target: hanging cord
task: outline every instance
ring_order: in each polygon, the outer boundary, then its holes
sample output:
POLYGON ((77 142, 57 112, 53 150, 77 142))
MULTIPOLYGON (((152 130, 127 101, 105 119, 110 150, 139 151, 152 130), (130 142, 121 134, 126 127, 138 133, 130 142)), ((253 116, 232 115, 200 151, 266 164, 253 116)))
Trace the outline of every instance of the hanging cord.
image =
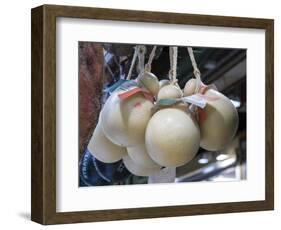
POLYGON ((169 47, 170 64, 169 78, 170 78, 171 83, 177 85, 177 59, 178 51, 178 47, 169 47))
POLYGON ((144 68, 146 67, 144 67, 145 59, 146 47, 144 45, 140 45, 139 47, 138 54, 138 72, 140 73, 144 72, 144 68))
POLYGON ((145 71, 150 72, 151 72, 151 65, 153 60, 155 56, 157 46, 154 46, 149 56, 149 58, 147 64, 145 66, 145 71))
POLYGON ((202 82, 201 79, 201 73, 197 66, 197 65, 194 55, 192 47, 187 47, 187 48, 191 62, 194 70, 193 72, 196 79, 196 84, 195 93, 198 93, 202 82))
MULTIPOLYGON (((193 69, 194 70, 193 73, 196 79, 196 83, 195 92, 193 93, 198 93, 200 89, 202 83, 201 78, 201 73, 197 66, 197 65, 194 55, 192 47, 187 47, 187 48, 193 69)), ((192 105, 189 107, 191 112, 198 114, 198 108, 194 105, 192 105)))
POLYGON ((139 48, 141 47, 137 46, 133 49, 135 49, 133 57, 129 71, 127 76, 127 80, 130 80, 131 78, 132 73, 136 60, 139 50, 139 48))

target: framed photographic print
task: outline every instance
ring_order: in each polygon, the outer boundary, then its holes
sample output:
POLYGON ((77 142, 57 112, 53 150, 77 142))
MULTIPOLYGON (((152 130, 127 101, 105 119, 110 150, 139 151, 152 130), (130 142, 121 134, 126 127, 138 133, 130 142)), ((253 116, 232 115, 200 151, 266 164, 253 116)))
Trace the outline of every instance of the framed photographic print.
POLYGON ((247 18, 123 10, 51 5, 45 5, 32 9, 32 200, 31 220, 43 224, 52 224, 162 217, 267 210, 274 209, 274 60, 274 21, 270 19, 247 18))

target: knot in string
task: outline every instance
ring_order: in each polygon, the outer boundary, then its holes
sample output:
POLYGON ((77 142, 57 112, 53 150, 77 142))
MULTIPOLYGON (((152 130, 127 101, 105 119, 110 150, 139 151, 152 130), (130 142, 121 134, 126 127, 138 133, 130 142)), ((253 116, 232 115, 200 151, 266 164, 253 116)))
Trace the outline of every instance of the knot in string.
POLYGON ((187 47, 187 48, 193 69, 194 70, 193 73, 196 79, 196 84, 195 93, 198 93, 200 89, 200 87, 202 83, 201 78, 201 74, 199 69, 198 69, 196 61, 194 55, 192 47, 187 47))

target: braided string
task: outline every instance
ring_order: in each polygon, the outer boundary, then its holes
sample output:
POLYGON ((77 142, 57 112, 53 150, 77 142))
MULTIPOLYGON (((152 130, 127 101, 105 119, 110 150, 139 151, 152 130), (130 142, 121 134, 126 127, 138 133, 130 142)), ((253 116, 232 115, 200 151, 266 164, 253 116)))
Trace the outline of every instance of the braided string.
POLYGON ((150 72, 151 72, 151 65, 153 60, 155 56, 157 46, 154 46, 149 56, 149 58, 147 64, 145 66, 145 71, 150 72))
POLYGON ((136 61, 136 57, 137 58, 140 47, 138 45, 133 49, 135 49, 133 57, 129 71, 126 79, 129 80, 131 79, 132 72, 136 61))
POLYGON ((187 48, 189 55, 193 68, 194 71, 193 72, 196 79, 196 84, 195 93, 198 93, 201 85, 201 73, 197 66, 197 65, 194 55, 192 47, 187 47, 187 48))
POLYGON ((172 83, 173 84, 177 84, 177 61, 178 51, 178 47, 169 47, 170 64, 170 68, 169 75, 170 80, 172 83))

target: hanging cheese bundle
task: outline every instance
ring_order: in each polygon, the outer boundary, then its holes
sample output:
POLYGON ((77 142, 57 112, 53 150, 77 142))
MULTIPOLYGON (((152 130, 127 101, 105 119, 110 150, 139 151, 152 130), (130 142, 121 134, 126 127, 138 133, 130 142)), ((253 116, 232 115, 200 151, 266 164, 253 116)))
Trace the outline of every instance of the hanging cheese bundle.
POLYGON ((217 151, 222 149, 226 147, 230 142, 234 136, 237 130, 238 126, 238 114, 236 109, 230 100, 218 91, 212 89, 208 89, 204 94, 207 99, 207 105, 203 110, 199 109, 198 113, 199 117, 199 123, 201 134, 201 141, 200 146, 205 149, 211 151, 217 151))
POLYGON ((108 98, 101 113, 101 122, 103 130, 107 138, 111 140, 114 143, 121 146, 132 146, 137 145, 143 142, 144 133, 148 122, 151 116, 151 108, 153 107, 153 103, 149 100, 140 92, 130 96, 130 97, 123 99, 122 100, 119 96, 120 91, 117 90, 108 98))
POLYGON ((127 150, 128 154, 134 162, 136 162, 140 165, 151 168, 160 167, 160 166, 153 161, 147 152, 146 147, 144 143, 142 143, 136 146, 128 147, 127 150))
POLYGON ((124 164, 129 171, 133 174, 139 176, 149 176, 155 173, 160 171, 161 170, 160 166, 152 167, 143 166, 132 160, 129 155, 125 155, 123 158, 123 160, 124 164))
POLYGON ((121 147, 114 144, 105 136, 102 130, 101 125, 102 124, 98 123, 88 144, 88 149, 94 157, 101 161, 105 163, 112 163, 120 160, 127 153, 126 148, 121 147))
MULTIPOLYGON (((151 97, 147 96, 140 88, 136 86, 135 81, 130 81, 123 84, 119 89, 115 90, 107 100, 102 111, 101 116, 101 122, 103 130, 107 138, 111 140, 114 143, 118 145, 127 147, 137 145, 143 142, 146 127, 149 120, 151 116, 151 109, 153 106, 153 102, 151 101, 151 97)), ((140 70, 143 62, 145 48, 142 46, 136 46, 131 65, 127 78, 127 80, 130 80, 135 61, 138 55, 141 60, 139 60, 140 70)))
POLYGON ((191 58, 196 79, 190 79, 186 84, 183 93, 177 83, 176 74, 176 67, 177 47, 170 47, 170 62, 171 60, 170 80, 164 80, 159 82, 156 76, 151 73, 151 63, 156 47, 154 47, 150 56, 148 62, 144 69, 144 52, 141 53, 137 53, 140 49, 137 45, 127 79, 128 81, 131 76, 133 64, 135 61, 137 54, 139 55, 139 67, 140 73, 136 80, 125 83, 113 92, 106 102, 101 113, 100 122, 97 127, 89 144, 88 148, 98 159, 104 162, 113 162, 122 158, 127 169, 132 173, 139 176, 148 176, 160 171, 162 166, 169 167, 179 167, 191 161, 195 156, 200 146, 210 151, 215 151, 224 148, 231 140, 235 134, 238 126, 238 115, 235 108, 229 99, 222 94, 213 89, 207 87, 200 81, 200 73, 195 63, 194 56, 191 58), (199 125, 193 115, 188 109, 189 103, 193 104, 191 108, 194 113, 197 112, 199 125), (154 107, 153 100, 157 94, 157 102, 154 107))
POLYGON ((201 135, 201 139, 200 146, 205 149, 211 151, 216 151, 224 149, 231 141, 235 134, 237 130, 238 126, 238 120, 239 120, 237 111, 235 107, 229 99, 218 91, 206 86, 201 82, 200 73, 197 67, 192 48, 188 47, 188 52, 193 66, 196 79, 192 79, 187 82, 184 90, 186 95, 195 93, 199 93, 203 94, 202 96, 207 102, 206 106, 202 109, 198 109, 198 118, 200 129, 201 135))
POLYGON ((170 61, 171 65, 170 76, 170 80, 171 84, 165 86, 160 89, 157 97, 159 105, 165 105, 153 115, 148 124, 145 135, 145 142, 147 151, 149 155, 157 164, 168 167, 176 167, 184 165, 194 158, 199 148, 200 138, 200 133, 199 128, 195 120, 190 113, 186 112, 186 105, 180 102, 175 104, 169 104, 175 101, 172 99, 182 98, 182 92, 177 84, 176 73, 177 51, 177 47, 170 47, 170 61))
POLYGON ((153 160, 158 164, 163 166, 172 167, 176 167, 181 166, 187 163, 194 158, 199 148, 200 138, 200 133, 199 128, 196 122, 190 114, 176 108, 166 108, 156 112, 150 120, 147 126, 145 137, 145 142, 148 153, 153 160))

